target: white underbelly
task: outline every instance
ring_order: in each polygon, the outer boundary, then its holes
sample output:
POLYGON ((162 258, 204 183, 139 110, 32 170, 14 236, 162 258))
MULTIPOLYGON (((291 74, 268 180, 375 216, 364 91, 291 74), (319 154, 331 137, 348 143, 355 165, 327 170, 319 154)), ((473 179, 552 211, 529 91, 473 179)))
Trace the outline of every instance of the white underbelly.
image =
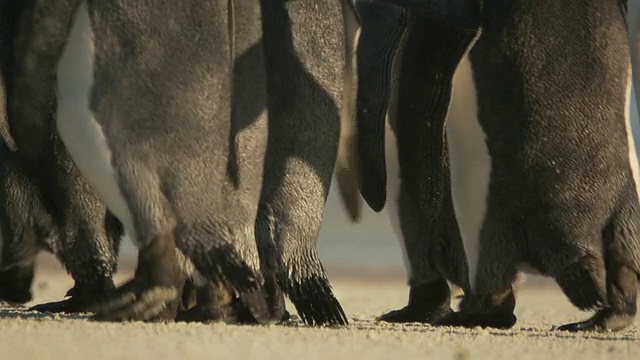
POLYGON ((469 267, 469 278, 471 289, 475 288, 476 278, 480 256, 480 235, 486 215, 491 168, 491 159, 489 155, 485 134, 479 122, 476 94, 476 89, 470 64, 466 55, 461 62, 454 77, 453 95, 446 126, 446 131, 449 149, 451 178, 451 190, 454 207, 469 267))
POLYGON ((135 231, 133 217, 128 205, 120 189, 117 179, 116 172, 112 165, 111 158, 111 152, 100 125, 96 120, 89 106, 89 96, 93 86, 94 72, 94 50, 93 35, 88 14, 86 1, 81 1, 76 12, 71 31, 57 69, 58 91, 58 108, 56 120, 59 134, 75 163, 86 180, 105 202, 107 206, 122 223, 133 242, 137 245, 138 241, 135 231))

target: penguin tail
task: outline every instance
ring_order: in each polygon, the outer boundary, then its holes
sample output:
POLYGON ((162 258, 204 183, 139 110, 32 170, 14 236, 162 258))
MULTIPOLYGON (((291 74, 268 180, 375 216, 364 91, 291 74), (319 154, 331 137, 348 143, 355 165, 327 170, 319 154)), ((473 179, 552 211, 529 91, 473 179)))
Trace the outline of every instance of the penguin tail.
POLYGON ((333 293, 332 289, 316 250, 308 249, 300 256, 295 256, 296 262, 284 265, 289 271, 278 273, 278 282, 295 307, 298 314, 307 325, 313 326, 334 325, 332 326, 348 325, 348 320, 341 305, 333 293), (304 266, 295 266, 300 263, 304 266))

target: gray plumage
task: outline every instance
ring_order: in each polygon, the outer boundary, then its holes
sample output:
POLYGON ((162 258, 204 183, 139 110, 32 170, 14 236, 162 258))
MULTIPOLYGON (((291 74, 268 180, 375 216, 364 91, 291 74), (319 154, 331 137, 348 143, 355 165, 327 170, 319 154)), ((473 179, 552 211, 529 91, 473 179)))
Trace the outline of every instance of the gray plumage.
MULTIPOLYGON (((343 91, 343 79, 349 78, 347 57, 349 45, 343 18, 345 12, 354 10, 337 0, 318 1, 311 5, 303 1, 279 1, 263 0, 262 5, 263 17, 264 49, 267 68, 269 127, 269 136, 261 201, 256 224, 256 236, 271 319, 278 321, 290 318, 285 308, 283 290, 290 297, 304 322, 311 325, 346 324, 347 319, 338 301, 334 296, 316 249, 316 243, 336 156, 340 126, 340 113, 350 93, 343 91)), ((246 312, 242 304, 220 300, 228 298, 226 289, 209 285, 202 288, 185 288, 183 303, 195 302, 186 312, 179 315, 179 320, 190 321, 223 320, 229 322, 244 321, 246 312)), ((235 66, 244 66, 241 57, 235 66)), ((253 107, 251 111, 258 112, 263 109, 253 107)))
POLYGON ((269 120, 269 140, 265 165, 265 174, 257 222, 258 244, 264 269, 271 273, 272 283, 276 280, 295 306, 302 319, 309 324, 344 324, 348 322, 341 306, 333 294, 325 271, 317 252, 316 245, 335 164, 341 125, 341 112, 347 112, 349 92, 345 88, 344 78, 349 76, 349 35, 345 28, 344 12, 354 11, 347 2, 339 0, 295 1, 263 0, 264 47, 267 67, 269 120))
POLYGON ((631 324, 635 315, 638 278, 640 270, 640 214, 632 161, 627 137, 631 129, 625 127, 626 98, 629 84, 629 49, 622 16, 617 2, 573 0, 560 2, 496 1, 484 2, 482 34, 469 55, 476 83, 479 117, 491 158, 491 169, 487 209, 480 235, 480 254, 475 286, 461 305, 461 311, 442 323, 446 325, 509 327, 515 323, 512 285, 519 266, 526 265, 541 273, 554 278, 572 303, 582 310, 596 309, 596 314, 586 321, 560 326, 563 331, 617 331, 631 324))
MULTIPOLYGON (((87 306, 113 288, 112 274, 116 271, 116 260, 123 228, 112 215, 108 213, 106 207, 80 175, 52 127, 49 131, 48 146, 51 151, 44 161, 34 164, 25 163, 17 156, 14 142, 9 132, 5 89, 11 85, 11 76, 15 69, 13 46, 22 14, 26 10, 27 2, 11 0, 3 0, 0 4, 0 85, 0 131, 2 138, 0 145, 0 223, 2 227, 2 258, 0 262, 0 298, 21 304, 32 299, 30 288, 32 284, 36 255, 43 250, 53 253, 60 261, 75 281, 75 286, 66 294, 72 296, 64 301, 36 306, 36 310, 55 312, 70 312, 85 311, 87 306), (32 177, 34 169, 41 170, 42 177, 32 177)), ((53 112, 53 105, 48 114, 53 112)))
MULTIPOLYGON (((266 112, 252 119, 244 109, 247 101, 259 104, 266 102, 263 56, 256 52, 253 65, 241 73, 233 72, 233 61, 259 42, 260 11, 258 2, 236 2, 224 0, 184 1, 156 3, 87 1, 88 20, 93 34, 93 82, 89 105, 111 151, 110 160, 126 209, 107 193, 101 181, 80 165, 83 174, 105 199, 109 207, 125 225, 139 246, 138 269, 133 280, 119 289, 113 299, 97 305, 95 318, 103 320, 149 320, 174 319, 184 280, 176 260, 175 249, 179 250, 205 278, 233 290, 245 301, 258 319, 266 312, 254 232, 254 226, 262 179, 264 153, 266 145, 266 112)), ((34 14, 47 16, 33 19, 33 35, 20 53, 27 60, 18 75, 17 94, 28 93, 35 85, 52 81, 42 69, 54 70, 69 32, 64 30, 72 21, 77 1, 38 2, 34 14), (46 56, 33 56, 44 50, 38 47, 39 36, 47 36, 46 56)), ((36 160, 42 152, 39 140, 46 122, 27 121, 25 108, 38 108, 38 102, 45 103, 47 95, 33 91, 37 98, 26 104, 13 104, 12 132, 23 157, 36 160)), ((71 137, 66 138, 60 129, 64 141, 76 163, 80 164, 83 159, 71 137)), ((83 109, 78 109, 71 116, 81 116, 83 109)))

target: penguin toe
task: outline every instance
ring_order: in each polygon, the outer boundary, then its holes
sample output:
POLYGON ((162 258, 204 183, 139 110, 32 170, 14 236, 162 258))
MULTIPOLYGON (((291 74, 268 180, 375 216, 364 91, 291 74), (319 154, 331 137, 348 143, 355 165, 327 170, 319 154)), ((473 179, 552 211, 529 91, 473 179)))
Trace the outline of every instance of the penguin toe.
POLYGON ((178 291, 172 287, 155 286, 141 291, 117 291, 115 295, 111 296, 105 301, 96 304, 90 307, 95 313, 92 319, 98 321, 147 321, 151 322, 172 321, 176 318, 178 300, 178 291))
POLYGON ((435 322, 433 325, 440 326, 447 326, 471 328, 479 327, 484 328, 509 329, 513 327, 517 320, 516 316, 512 313, 466 313, 462 311, 457 312, 452 312, 435 322))

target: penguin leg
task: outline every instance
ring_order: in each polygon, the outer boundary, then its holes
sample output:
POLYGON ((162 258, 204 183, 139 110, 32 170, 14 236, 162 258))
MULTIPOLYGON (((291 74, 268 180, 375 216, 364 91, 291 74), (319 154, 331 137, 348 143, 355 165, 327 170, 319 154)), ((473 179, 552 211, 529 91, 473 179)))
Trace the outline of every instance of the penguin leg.
MULTIPOLYGON (((392 311, 379 317, 379 321, 402 323, 412 322, 427 323, 434 323, 453 311, 450 306, 451 295, 449 285, 434 263, 441 260, 437 253, 438 241, 447 241, 440 238, 440 234, 424 229, 424 214, 429 209, 417 209, 404 191, 401 191, 398 201, 399 219, 401 230, 401 235, 407 257, 410 289, 408 305, 401 309, 392 311)), ((390 202, 397 200, 389 198, 390 202)))
POLYGON ((256 239, 260 260, 261 271, 265 281, 264 287, 270 314, 272 320, 277 321, 286 321, 290 319, 290 315, 286 309, 284 293, 278 282, 277 276, 279 269, 278 255, 277 250, 270 227, 269 221, 267 217, 268 209, 260 206, 258 210, 258 215, 256 219, 256 239))
MULTIPOLYGON (((391 124, 397 134, 398 158, 402 182, 400 200, 400 219, 403 239, 411 272, 412 283, 408 307, 383 315, 380 319, 385 321, 400 322, 414 321, 436 323, 451 313, 450 302, 451 292, 439 263, 447 261, 437 254, 438 247, 449 246, 439 242, 451 242, 457 240, 452 238, 442 239, 436 229, 444 219, 439 218, 448 196, 448 170, 446 166, 446 153, 444 126, 450 104, 453 79, 456 68, 477 34, 477 27, 467 29, 448 27, 425 16, 413 15, 406 39, 399 56, 400 65, 397 98, 397 114, 390 114, 391 124)), ((463 262, 450 264, 454 268, 464 268, 463 262)), ((452 227, 458 228, 454 218, 452 227)), ((449 211, 453 214, 453 209, 450 203, 449 211)))
POLYGON ((106 301, 101 301, 89 307, 95 314, 92 319, 100 321, 172 321, 176 318, 178 307, 180 302, 179 291, 184 286, 185 276, 180 270, 176 258, 173 230, 156 236, 146 246, 139 249, 138 264, 134 278, 129 282, 114 291, 106 301))
POLYGON ((13 306, 31 301, 32 298, 31 287, 33 281, 35 270, 35 260, 34 262, 16 265, 0 271, 0 303, 7 303, 13 306))
POLYGON ((584 321, 562 325, 557 328, 562 331, 596 331, 601 332, 618 331, 626 328, 633 323, 637 310, 637 298, 639 274, 640 255, 638 251, 640 244, 640 235, 637 202, 634 198, 628 207, 613 219, 612 226, 607 227, 603 232, 606 275, 606 305, 596 312, 594 316, 584 321))
POLYGON ((513 241, 504 238, 504 234, 513 234, 504 217, 496 212, 490 212, 486 220, 481 240, 478 265, 476 276, 469 279, 470 283, 459 306, 460 310, 446 316, 435 325, 444 326, 458 326, 470 328, 478 327, 507 329, 513 327, 517 320, 514 312, 516 301, 512 285, 517 280, 517 268, 516 264, 518 251, 513 241))
POLYGON ((55 243, 57 236, 52 218, 42 202, 35 185, 14 153, 8 148, 3 139, 0 143, 0 166, 2 170, 2 176, 0 180, 0 198, 2 202, 0 209, 0 302, 6 302, 13 305, 28 303, 32 298, 31 288, 34 276, 36 257, 40 251, 46 249, 48 240, 55 243))
MULTIPOLYGON (((110 212, 106 212, 102 205, 95 207, 88 203, 81 203, 75 214, 68 214, 67 218, 71 221, 71 226, 81 226, 75 231, 63 231, 63 236, 70 233, 78 235, 70 239, 60 239, 64 243, 59 256, 75 282, 74 286, 66 293, 64 300, 35 305, 28 310, 33 311, 59 313, 68 313, 87 312, 90 305, 108 295, 115 287, 112 276, 116 269, 117 257, 120 241, 123 234, 123 228, 121 224, 110 212), (104 210, 103 217, 104 221, 93 221, 99 219, 101 214, 92 214, 92 210, 104 210), (78 219, 78 216, 89 216, 85 219, 78 219)), ((70 195, 83 202, 91 198, 88 193, 70 195)))
MULTIPOLYGON (((271 313, 275 320, 286 321, 291 317, 285 309, 283 291, 288 295, 302 320, 309 325, 346 325, 348 321, 339 301, 335 298, 325 271, 317 253, 315 240, 319 231, 322 212, 320 211, 319 218, 310 223, 309 219, 286 219, 282 216, 275 216, 268 206, 260 206, 258 219, 260 224, 272 224, 265 226, 258 226, 257 230, 260 237, 259 244, 262 271, 265 276, 265 286, 271 313), (264 245, 270 243, 264 236, 274 236, 278 245, 275 249, 264 245), (270 232, 278 226, 277 234, 270 232)), ((316 208, 313 204, 315 200, 324 202, 324 198, 303 200, 309 196, 300 196, 304 199, 298 202, 296 196, 288 195, 281 195, 276 202, 285 201, 274 206, 290 210, 281 213, 296 214, 306 214, 297 207, 316 208)), ((288 192, 284 189, 299 189, 299 187, 287 187, 282 187, 281 191, 288 192)), ((299 179, 310 179, 304 176, 299 179)), ((294 174, 293 179, 297 178, 294 174)))
POLYGON ((266 273, 272 305, 278 310, 282 300, 278 294, 276 282, 290 299, 303 321, 309 325, 346 325, 348 320, 339 302, 334 295, 325 270, 318 255, 316 246, 337 155, 340 133, 340 109, 337 105, 348 92, 334 85, 343 83, 345 56, 344 34, 337 31, 343 25, 342 6, 339 1, 316 1, 312 7, 306 2, 263 1, 264 48, 267 66, 269 131, 264 177, 257 224, 258 246, 261 250, 261 266, 266 273), (323 48, 321 59, 311 45, 318 40, 319 33, 322 37, 323 48), (311 22, 315 32, 305 31, 311 22), (276 270, 275 280, 270 273, 274 266, 276 270), (270 258, 275 248, 275 258, 270 258))
POLYGON ((515 296, 511 286, 503 292, 481 297, 473 294, 465 295, 460 304, 460 311, 450 313, 435 324, 439 326, 457 326, 469 328, 475 328, 473 327, 508 329, 512 327, 516 323, 517 319, 513 312, 515 308, 515 296))

